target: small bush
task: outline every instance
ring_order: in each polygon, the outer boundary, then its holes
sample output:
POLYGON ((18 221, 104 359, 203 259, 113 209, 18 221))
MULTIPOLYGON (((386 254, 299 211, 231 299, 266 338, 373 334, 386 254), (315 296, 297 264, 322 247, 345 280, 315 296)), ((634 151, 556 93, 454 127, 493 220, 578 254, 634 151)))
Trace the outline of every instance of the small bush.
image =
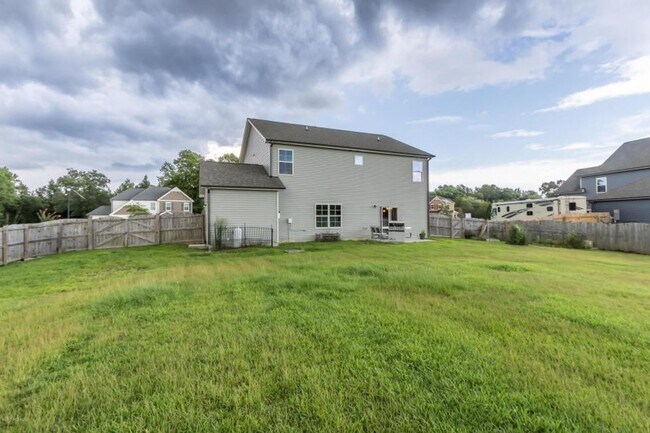
POLYGON ((514 224, 509 228, 506 242, 513 245, 525 245, 529 243, 529 237, 526 231, 516 224, 514 224))
POLYGON ((572 232, 566 241, 566 246, 570 248, 579 249, 584 249, 585 247, 584 241, 584 237, 582 234, 578 233, 572 232))
POLYGON ((475 233, 473 231, 469 230, 465 230, 464 233, 465 240, 466 239, 473 239, 475 237, 475 233))

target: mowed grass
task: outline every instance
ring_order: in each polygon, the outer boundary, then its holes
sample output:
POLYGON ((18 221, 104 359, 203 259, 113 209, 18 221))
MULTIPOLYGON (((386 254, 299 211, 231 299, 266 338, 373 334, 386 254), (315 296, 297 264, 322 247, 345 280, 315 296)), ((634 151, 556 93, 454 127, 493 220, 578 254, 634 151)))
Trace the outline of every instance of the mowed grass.
POLYGON ((512 246, 474 241, 439 240, 426 243, 395 245, 355 242, 291 245, 306 252, 288 255, 282 248, 241 250, 211 254, 176 245, 64 254, 0 268, 0 427, 9 431, 385 431, 398 432, 413 431, 650 431, 650 257, 620 253, 512 246))

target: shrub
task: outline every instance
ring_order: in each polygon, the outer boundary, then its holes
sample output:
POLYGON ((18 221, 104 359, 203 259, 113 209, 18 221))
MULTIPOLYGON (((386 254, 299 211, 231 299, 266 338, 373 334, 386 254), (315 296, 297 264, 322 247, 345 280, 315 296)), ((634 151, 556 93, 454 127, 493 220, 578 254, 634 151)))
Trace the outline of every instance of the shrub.
POLYGON ((507 238, 506 242, 513 245, 525 245, 529 243, 529 237, 526 231, 516 224, 513 224, 508 230, 507 238))
POLYGON ((475 233, 473 231, 469 230, 465 230, 464 233, 465 240, 466 239, 473 239, 475 237, 475 233))
POLYGON ((570 248, 579 249, 583 249, 585 248, 584 241, 584 237, 582 234, 578 233, 572 232, 566 241, 566 246, 570 248))

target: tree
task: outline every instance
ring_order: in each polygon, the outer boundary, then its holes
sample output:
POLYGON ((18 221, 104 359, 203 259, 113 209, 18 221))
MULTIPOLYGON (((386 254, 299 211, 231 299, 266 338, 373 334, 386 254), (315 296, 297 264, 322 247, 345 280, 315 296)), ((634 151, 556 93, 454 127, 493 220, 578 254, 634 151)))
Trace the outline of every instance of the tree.
POLYGON ((120 184, 115 191, 115 194, 118 194, 122 192, 135 187, 134 183, 128 178, 126 178, 125 181, 120 184))
POLYGON ((21 188, 25 186, 18 180, 18 176, 10 171, 7 167, 0 167, 0 226, 7 224, 15 220, 17 209, 19 202, 19 193, 21 188))
POLYGON ((130 217, 151 215, 150 214, 150 213, 147 209, 142 206, 138 204, 132 204, 127 206, 126 205, 125 209, 130 217))
POLYGON ((239 157, 238 157, 233 153, 226 153, 218 158, 218 162, 237 163, 239 163, 239 157))
POLYGON ((145 189, 150 187, 151 185, 150 180, 149 182, 148 177, 149 176, 145 175, 141 182, 137 185, 137 188, 141 188, 145 189))
POLYGON ((105 175, 95 170, 87 171, 83 171, 69 168, 66 175, 59 177, 56 181, 52 180, 45 186, 38 189, 37 194, 44 199, 48 208, 60 215, 67 215, 68 203, 68 199, 70 204, 70 216, 76 218, 81 217, 85 217, 87 213, 101 205, 105 205, 110 203, 111 192, 108 186, 110 181, 105 175))
POLYGON ((187 194, 191 198, 194 200, 194 212, 199 214, 202 210, 202 203, 198 196, 199 188, 199 167, 200 163, 203 159, 201 155, 190 150, 181 150, 178 156, 172 163, 165 161, 161 168, 161 174, 158 178, 160 186, 171 187, 177 187, 187 194))
POLYGON ((545 197, 554 192, 564 183, 564 180, 555 180, 557 181, 553 181, 545 182, 540 186, 539 191, 542 196, 545 197))

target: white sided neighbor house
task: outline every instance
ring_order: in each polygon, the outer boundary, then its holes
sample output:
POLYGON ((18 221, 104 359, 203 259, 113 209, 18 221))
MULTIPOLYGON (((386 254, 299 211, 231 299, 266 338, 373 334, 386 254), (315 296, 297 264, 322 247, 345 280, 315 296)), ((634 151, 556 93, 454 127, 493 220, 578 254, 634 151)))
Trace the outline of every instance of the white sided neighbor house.
POLYGON ((200 195, 205 202, 206 238, 213 245, 219 226, 238 227, 264 227, 272 229, 273 243, 312 241, 319 236, 335 236, 344 239, 388 239, 390 229, 398 232, 396 240, 414 241, 421 232, 428 232, 428 210, 429 160, 435 156, 385 135, 348 131, 254 119, 246 119, 239 163, 202 162, 200 169, 200 195))
POLYGON ((129 218, 128 207, 131 205, 137 205, 149 211, 150 215, 161 215, 187 213, 192 213, 193 209, 193 200, 178 188, 162 187, 151 186, 147 188, 131 188, 121 192, 112 197, 110 205, 101 206, 87 214, 89 218, 95 218, 118 217, 125 218, 129 218))

